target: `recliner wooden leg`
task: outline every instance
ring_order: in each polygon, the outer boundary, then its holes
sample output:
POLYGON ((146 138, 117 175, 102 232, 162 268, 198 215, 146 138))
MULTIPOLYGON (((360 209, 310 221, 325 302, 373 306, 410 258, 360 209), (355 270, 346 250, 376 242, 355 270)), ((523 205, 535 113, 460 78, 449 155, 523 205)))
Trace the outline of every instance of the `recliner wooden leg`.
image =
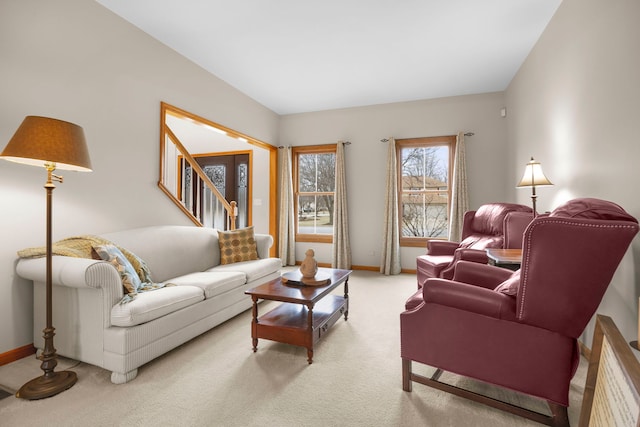
POLYGON ((403 390, 408 392, 412 392, 411 372, 412 364, 411 360, 406 359, 402 358, 402 372, 403 390))
POLYGON ((570 427, 567 407, 552 402, 548 402, 549 407, 551 411, 551 415, 552 425, 555 427, 570 427))

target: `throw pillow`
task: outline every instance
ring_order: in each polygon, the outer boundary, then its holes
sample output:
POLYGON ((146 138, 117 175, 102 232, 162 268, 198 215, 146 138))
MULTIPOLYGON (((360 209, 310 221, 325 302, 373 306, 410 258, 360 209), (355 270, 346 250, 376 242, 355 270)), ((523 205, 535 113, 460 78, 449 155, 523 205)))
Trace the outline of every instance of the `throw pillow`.
POLYGON ((135 294, 142 285, 141 281, 133 266, 116 246, 112 245, 101 245, 93 247, 102 260, 109 262, 116 268, 121 277, 125 293, 128 294, 135 294))
POLYGON ((511 296, 516 296, 517 294, 520 282, 520 270, 517 270, 506 280, 497 286, 494 290, 511 296))
POLYGON ((258 259, 257 252, 257 247, 255 239, 253 226, 245 228, 229 231, 218 231, 220 254, 220 261, 221 265, 258 259))

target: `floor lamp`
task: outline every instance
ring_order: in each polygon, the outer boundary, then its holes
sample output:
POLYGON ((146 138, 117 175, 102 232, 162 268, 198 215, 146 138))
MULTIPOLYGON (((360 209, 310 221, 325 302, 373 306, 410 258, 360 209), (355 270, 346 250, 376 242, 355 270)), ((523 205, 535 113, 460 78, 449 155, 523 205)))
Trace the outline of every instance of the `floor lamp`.
POLYGON ((536 186, 548 186, 553 185, 543 173, 540 163, 536 161, 531 156, 531 160, 526 164, 525 171, 521 180, 516 187, 532 187, 532 194, 533 216, 537 217, 536 204, 537 197, 536 192, 536 186))
POLYGON ((54 372, 57 362, 57 356, 53 341, 55 329, 52 325, 52 193, 55 187, 52 181, 63 182, 62 177, 52 173, 57 168, 67 170, 91 172, 90 160, 82 128, 74 124, 51 118, 32 116, 27 116, 0 155, 0 157, 10 161, 43 167, 47 170, 47 180, 44 186, 46 190, 46 326, 43 332, 44 348, 40 358, 43 375, 24 384, 16 394, 17 397, 31 400, 51 397, 73 386, 77 380, 76 372, 68 371, 54 372))

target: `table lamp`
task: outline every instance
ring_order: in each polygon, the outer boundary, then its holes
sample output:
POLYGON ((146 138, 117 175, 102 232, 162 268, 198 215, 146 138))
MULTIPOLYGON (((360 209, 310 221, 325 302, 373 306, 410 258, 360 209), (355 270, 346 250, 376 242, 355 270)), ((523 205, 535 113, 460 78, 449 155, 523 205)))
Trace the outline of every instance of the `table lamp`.
POLYGON ((43 331, 44 349, 39 357, 44 374, 24 384, 16 394, 17 397, 31 400, 51 397, 73 386, 77 380, 77 375, 71 371, 54 372, 57 362, 57 356, 53 341, 55 329, 52 325, 52 193, 55 186, 52 181, 63 182, 63 178, 52 173, 56 169, 91 172, 91 164, 82 128, 72 123, 50 118, 34 116, 27 116, 0 155, 0 158, 15 162, 44 167, 47 172, 47 180, 44 186, 46 190, 46 326, 43 331))
POLYGON ((525 171, 521 180, 517 185, 517 187, 532 187, 532 193, 533 217, 537 216, 536 205, 536 198, 537 200, 536 189, 537 186, 548 186, 553 185, 543 173, 540 163, 536 161, 531 156, 531 160, 526 164, 525 171))

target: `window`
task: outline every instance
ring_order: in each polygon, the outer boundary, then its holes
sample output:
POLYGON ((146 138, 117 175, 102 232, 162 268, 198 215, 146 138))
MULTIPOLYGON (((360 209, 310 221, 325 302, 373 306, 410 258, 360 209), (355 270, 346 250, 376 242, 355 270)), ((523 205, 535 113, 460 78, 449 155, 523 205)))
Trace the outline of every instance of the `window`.
POLYGON ((335 185, 335 162, 336 144, 317 146, 296 147, 292 149, 294 176, 295 208, 297 213, 296 228, 296 241, 311 242, 332 242, 333 230, 333 212, 335 185))
POLYGON ((442 136, 396 140, 397 150, 399 197, 399 209, 401 217, 400 226, 400 241, 402 246, 424 246, 429 239, 444 239, 448 237, 452 174, 456 136, 442 136))

